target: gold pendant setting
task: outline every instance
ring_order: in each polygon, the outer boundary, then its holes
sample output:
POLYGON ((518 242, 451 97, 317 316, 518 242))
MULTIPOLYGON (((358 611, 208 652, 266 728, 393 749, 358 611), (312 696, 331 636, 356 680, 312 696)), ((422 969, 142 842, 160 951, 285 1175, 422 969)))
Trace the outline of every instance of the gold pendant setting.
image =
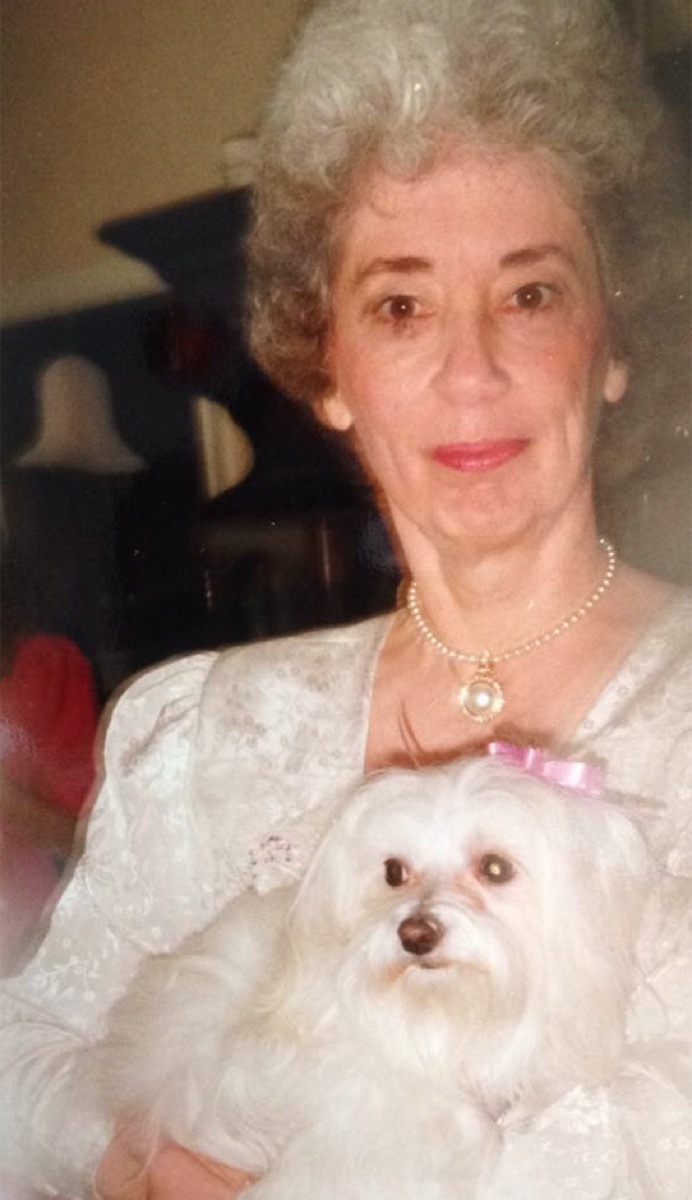
POLYGON ((469 682, 458 691, 457 699, 462 715, 477 723, 486 725, 504 709, 505 699, 503 688, 493 674, 493 667, 541 648, 565 634, 590 613, 606 593, 614 577, 616 568, 616 551, 610 542, 600 537, 599 543, 605 553, 606 561, 605 572, 592 593, 575 609, 562 618, 551 628, 519 644, 494 653, 488 650, 479 655, 466 652, 448 645, 439 637, 426 621, 419 602, 416 581, 412 578, 406 590, 406 608, 418 633, 435 652, 443 656, 450 662, 467 664, 477 668, 469 682))
POLYGON ((460 708, 465 717, 479 724, 484 724, 493 720, 504 709, 505 699, 503 689, 498 681, 494 678, 488 665, 481 665, 469 682, 460 689, 457 697, 460 708))

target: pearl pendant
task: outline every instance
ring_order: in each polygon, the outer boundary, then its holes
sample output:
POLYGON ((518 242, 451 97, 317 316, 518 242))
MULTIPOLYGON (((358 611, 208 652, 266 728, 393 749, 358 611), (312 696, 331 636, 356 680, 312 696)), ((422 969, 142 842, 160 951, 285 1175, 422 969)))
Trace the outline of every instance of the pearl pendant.
POLYGON ((463 714, 473 721, 480 724, 487 723, 492 720, 502 711, 505 701, 503 690, 498 681, 492 677, 487 667, 479 669, 469 682, 458 691, 458 702, 463 714))

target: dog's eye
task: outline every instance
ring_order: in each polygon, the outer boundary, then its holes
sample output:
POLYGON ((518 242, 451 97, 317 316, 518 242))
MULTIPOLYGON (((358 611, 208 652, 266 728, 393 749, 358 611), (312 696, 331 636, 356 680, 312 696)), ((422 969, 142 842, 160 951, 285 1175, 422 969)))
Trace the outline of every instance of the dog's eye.
POLYGON ((405 864, 402 860, 395 858, 389 858, 384 862, 386 883, 391 887, 398 887, 406 883, 409 876, 408 870, 405 864))
POLYGON ((511 861, 498 853, 488 853, 481 858, 478 867, 478 875, 486 882, 497 884, 506 883, 514 877, 515 869, 511 861))

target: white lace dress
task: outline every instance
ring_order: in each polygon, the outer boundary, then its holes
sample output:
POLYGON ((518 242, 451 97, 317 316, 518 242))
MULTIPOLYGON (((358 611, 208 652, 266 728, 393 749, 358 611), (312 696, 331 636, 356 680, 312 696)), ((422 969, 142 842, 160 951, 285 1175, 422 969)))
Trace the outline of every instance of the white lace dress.
MULTIPOLYGON (((108 1009, 125 988, 142 955, 174 947, 189 932, 204 925, 229 897, 250 886, 264 891, 300 875, 335 804, 362 774, 372 682, 390 618, 382 617, 351 626, 176 660, 144 675, 128 688, 112 713, 105 748, 105 780, 89 825, 87 844, 38 955, 21 977, 5 982, 3 1055, 5 1167, 23 1172, 50 1196, 89 1197, 93 1172, 112 1132, 99 1117, 87 1077, 90 1047, 100 1035, 108 1009)), ((691 1009, 692 739, 692 597, 682 596, 661 612, 595 704, 565 753, 606 763, 610 786, 639 797, 665 877, 650 911, 643 947, 647 975, 633 999, 630 1021, 630 1054, 619 1078, 607 1089, 575 1090, 527 1126, 507 1128, 503 1161, 490 1200, 688 1200, 692 1193, 691 1009)))

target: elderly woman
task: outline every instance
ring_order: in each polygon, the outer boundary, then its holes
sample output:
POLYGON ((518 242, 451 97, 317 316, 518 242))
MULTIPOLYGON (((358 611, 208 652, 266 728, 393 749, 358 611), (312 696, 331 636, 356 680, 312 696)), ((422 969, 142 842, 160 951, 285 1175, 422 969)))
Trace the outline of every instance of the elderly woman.
POLYGON ((661 204, 674 189, 660 162, 664 139, 657 111, 610 16, 589 0, 327 0, 310 17, 280 80, 263 136, 253 237, 251 339, 256 356, 281 387, 351 438, 380 495, 411 584, 395 616, 171 663, 133 683, 113 712, 105 749, 105 780, 84 855, 36 961, 8 990, 17 1018, 6 1048, 16 1124, 13 1154, 30 1165, 33 1182, 72 1196, 90 1196, 94 1171, 103 1197, 233 1197, 244 1181, 235 1173, 169 1145, 142 1164, 135 1130, 110 1128, 98 1118, 89 1082, 89 1049, 143 956, 174 946, 244 888, 267 890, 299 876, 338 799, 365 772, 477 750, 498 735, 540 744, 564 756, 601 761, 612 788, 638 796, 664 880, 652 903, 642 955, 648 978, 632 1001, 630 1057, 610 1088, 574 1091, 523 1127, 508 1127, 494 1196, 672 1198, 689 1196, 689 935, 673 917, 691 872, 692 741, 686 708, 692 672, 690 597, 622 562, 596 529, 594 457, 612 460, 656 396, 672 389, 673 352, 662 345, 687 305, 663 250, 669 229, 661 204))

